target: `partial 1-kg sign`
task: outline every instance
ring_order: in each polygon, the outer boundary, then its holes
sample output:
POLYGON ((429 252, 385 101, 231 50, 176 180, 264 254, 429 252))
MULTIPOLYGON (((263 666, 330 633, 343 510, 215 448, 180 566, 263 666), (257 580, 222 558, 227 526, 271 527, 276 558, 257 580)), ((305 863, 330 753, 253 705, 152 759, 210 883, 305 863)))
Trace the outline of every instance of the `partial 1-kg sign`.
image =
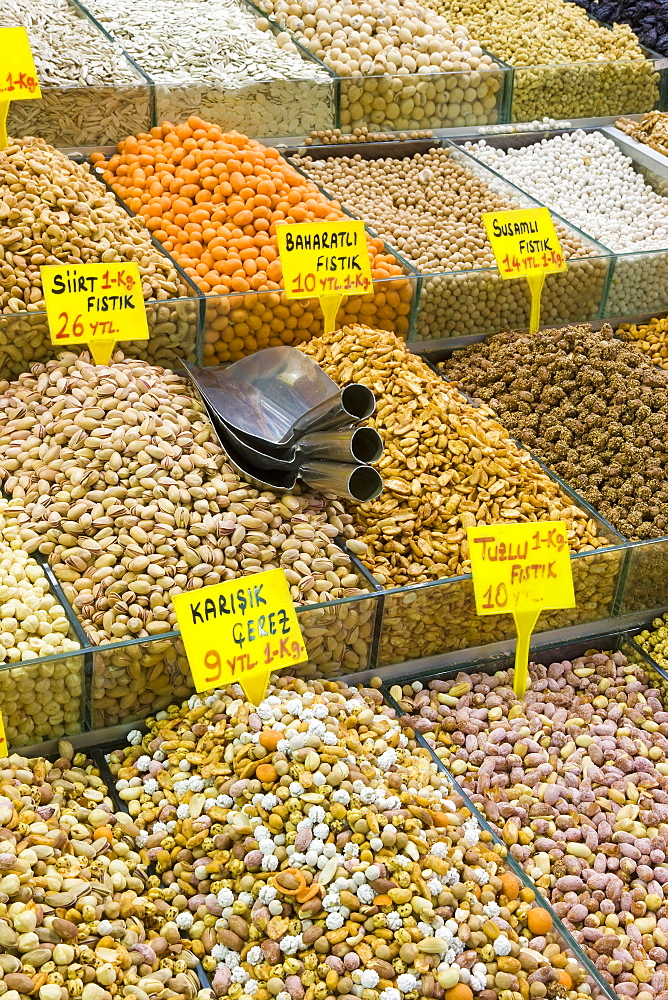
POLYGON ((176 595, 172 600, 197 692, 204 692, 213 688, 236 682, 240 683, 249 700, 257 704, 263 699, 271 672, 302 662, 307 659, 306 649, 287 581, 282 570, 277 569, 176 595))

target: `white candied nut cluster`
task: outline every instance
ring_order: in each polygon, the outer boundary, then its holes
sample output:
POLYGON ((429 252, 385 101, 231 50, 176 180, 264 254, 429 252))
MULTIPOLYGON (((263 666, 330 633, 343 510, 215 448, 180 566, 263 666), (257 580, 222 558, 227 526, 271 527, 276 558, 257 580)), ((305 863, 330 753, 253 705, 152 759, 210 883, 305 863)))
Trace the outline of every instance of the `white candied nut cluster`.
POLYGON ((158 117, 181 121, 196 113, 217 123, 225 130, 238 129, 252 136, 299 134, 334 123, 332 79, 315 61, 301 55, 285 32, 276 36, 237 0, 92 0, 89 9, 157 84, 158 117))
POLYGON ((599 132, 576 131, 562 136, 556 136, 521 148, 504 150, 489 146, 484 140, 467 146, 475 156, 581 229, 611 249, 623 252, 666 248, 668 244, 668 198, 660 196, 634 168, 632 159, 625 155, 612 139, 599 132))
MULTIPOLYGON (((580 130, 517 149, 501 150, 488 145, 484 140, 467 146, 475 156, 613 251, 637 255, 639 251, 655 251, 668 249, 668 198, 657 192, 613 141, 599 132, 588 133, 580 130)), ((617 261, 608 299, 607 316, 621 316, 641 312, 654 312, 667 307, 668 253, 654 253, 625 257, 617 261)))

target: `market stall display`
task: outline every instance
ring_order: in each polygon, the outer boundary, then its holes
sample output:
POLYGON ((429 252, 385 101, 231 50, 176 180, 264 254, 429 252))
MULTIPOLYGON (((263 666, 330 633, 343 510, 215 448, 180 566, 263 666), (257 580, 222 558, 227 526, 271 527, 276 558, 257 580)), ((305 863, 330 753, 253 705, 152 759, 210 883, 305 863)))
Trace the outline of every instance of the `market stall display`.
POLYGON ((15 137, 38 135, 53 145, 70 146, 116 142, 118 135, 151 126, 152 122, 150 80, 128 56, 120 44, 97 26, 78 5, 68 0, 3 0, 0 4, 0 28, 23 25, 27 30, 42 92, 41 101, 12 101, 8 119, 8 132, 15 137))
POLYGON ((0 367, 3 377, 17 377, 29 364, 54 356, 46 318, 40 271, 42 265, 134 261, 139 267, 151 336, 149 341, 125 345, 128 350, 156 361, 174 360, 177 356, 194 354, 197 331, 197 305, 186 298, 197 294, 171 260, 155 246, 140 219, 132 219, 99 180, 92 175, 87 164, 79 165, 39 138, 13 139, 0 157, 0 187, 3 234, 0 249, 0 367))
POLYGON ((522 702, 513 695, 512 671, 478 672, 395 686, 390 691, 408 716, 406 723, 422 733, 492 825, 592 961, 620 996, 652 1000, 666 990, 668 955, 664 930, 668 810, 667 715, 661 693, 641 667, 627 661, 625 655, 594 652, 576 659, 531 666, 531 692, 522 702))
POLYGON ((140 832, 135 840, 144 861, 155 860, 178 926, 211 974, 216 996, 267 997, 353 996, 391 998, 446 996, 446 1000, 471 1000, 475 992, 516 988, 528 996, 533 982, 559 985, 563 998, 587 997, 591 990, 577 961, 561 944, 551 915, 503 862, 505 851, 482 829, 422 746, 407 752, 407 740, 379 691, 283 678, 257 710, 227 689, 188 703, 163 720, 154 720, 147 734, 130 733, 130 744, 109 755, 119 794, 140 832))
MULTIPOLYGON (((204 360, 207 365, 233 361, 266 346, 297 345, 322 329, 322 315, 317 300, 286 300, 282 292, 282 271, 275 232, 276 224, 346 219, 338 204, 325 197, 275 150, 235 132, 227 133, 195 116, 179 127, 167 122, 147 134, 125 139, 110 160, 97 153, 92 159, 106 180, 129 207, 146 218, 149 229, 205 294, 212 296, 207 304, 204 360)), ((380 285, 369 295, 345 297, 338 315, 339 322, 356 319, 358 315, 401 334, 408 333, 412 286, 403 276, 402 267, 379 239, 367 240, 372 276, 380 285)))
POLYGON ((511 121, 531 121, 547 115, 559 118, 586 118, 609 115, 638 113, 651 110, 663 96, 664 83, 655 54, 643 49, 632 29, 627 24, 600 25, 569 0, 429 0, 424 1, 452 24, 465 27, 490 52, 513 67, 511 121))
MULTIPOLYGON (((87 0, 87 8, 111 35, 118 40, 155 83, 156 119, 186 120, 191 115, 203 115, 227 131, 236 128, 253 136, 300 135, 315 129, 334 126, 335 120, 335 97, 333 76, 304 50, 298 47, 286 36, 260 24, 252 8, 237 0, 160 0, 87 0)), ((117 130, 115 137, 138 130, 132 127, 117 130)))
POLYGON ((481 618, 475 614, 466 528, 483 524, 549 520, 565 520, 571 552, 582 556, 572 564, 578 604, 576 611, 545 612, 541 619, 544 629, 606 616, 614 595, 620 555, 606 548, 618 540, 613 531, 606 537, 600 521, 577 505, 504 430, 488 408, 476 408, 393 335, 358 327, 344 328, 301 347, 340 385, 355 380, 372 388, 377 398, 377 410, 370 422, 385 440, 385 452, 377 466, 384 480, 384 491, 378 499, 364 504, 349 504, 361 559, 384 588, 405 588, 385 597, 379 653, 381 663, 393 663, 500 640, 512 633, 512 620, 506 616, 481 618), (416 585, 439 580, 442 585, 422 590, 416 585))
MULTIPOLYGON (((96 368, 87 357, 65 352, 5 387, 0 404, 0 482, 21 513, 21 537, 25 551, 46 555, 92 645, 171 634, 177 622, 169 598, 184 591, 274 568, 284 569, 295 603, 305 604, 358 595, 367 589, 335 538, 354 538, 352 518, 339 503, 308 491, 278 496, 249 486, 229 465, 202 404, 188 380, 169 371, 117 355, 114 365, 96 368), (25 434, 27 423, 35 432, 25 434)), ((154 658, 149 673, 123 649, 97 655, 93 696, 96 710, 107 724, 151 710, 164 697, 168 705, 175 689, 185 696, 191 683, 183 648, 171 640, 151 651, 154 658)), ((357 541, 355 551, 362 553, 366 546, 357 541)))
MULTIPOLYGON (((380 143, 375 147, 351 147, 346 154, 330 155, 327 150, 310 151, 293 160, 329 195, 362 220, 423 276, 413 337, 424 340, 491 332, 506 328, 521 328, 528 324, 530 295, 525 280, 501 280, 481 217, 482 213, 536 205, 531 199, 455 147, 428 140, 420 143, 398 145, 388 154, 380 143)), ((556 226, 564 256, 569 262, 568 272, 548 275, 542 299, 542 321, 546 324, 597 317, 608 275, 610 253, 557 220, 556 226)))

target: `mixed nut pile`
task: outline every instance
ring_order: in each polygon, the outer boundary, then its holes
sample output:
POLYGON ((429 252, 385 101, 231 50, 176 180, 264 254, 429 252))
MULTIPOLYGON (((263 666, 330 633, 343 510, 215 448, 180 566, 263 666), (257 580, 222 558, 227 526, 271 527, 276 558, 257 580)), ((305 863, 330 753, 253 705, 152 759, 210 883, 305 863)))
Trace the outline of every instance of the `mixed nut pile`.
POLYGON ((210 990, 202 990, 194 970, 198 963, 187 942, 182 939, 168 904, 161 898, 156 877, 148 875, 133 842, 139 831, 127 813, 117 813, 95 766, 82 754, 76 754, 70 743, 60 741, 60 757, 52 763, 42 758, 0 757, 0 991, 7 1000, 24 1000, 31 995, 43 1000, 109 1000, 117 995, 160 1000, 210 1000, 210 990))
POLYGON ((665 710, 665 681, 660 690, 640 666, 628 662, 624 654, 591 653, 573 660, 530 666, 531 686, 521 702, 513 693, 513 670, 453 676, 423 684, 396 685, 391 692, 408 716, 405 721, 426 738, 482 811, 607 981, 611 983, 619 996, 647 1000, 664 995, 668 982, 668 913, 665 888, 668 883, 668 714, 665 710))
POLYGON ((504 848, 482 831, 424 748, 407 749, 408 741, 377 688, 351 689, 340 683, 310 683, 283 676, 257 709, 226 688, 150 719, 147 734, 130 733, 130 747, 112 752, 109 761, 118 789, 139 832, 135 840, 143 861, 156 863, 178 928, 213 979, 215 995, 260 1000, 325 1000, 329 997, 369 1000, 417 1000, 419 996, 458 1000, 542 997, 577 998, 588 994, 582 969, 558 944, 550 916, 503 863, 504 848))

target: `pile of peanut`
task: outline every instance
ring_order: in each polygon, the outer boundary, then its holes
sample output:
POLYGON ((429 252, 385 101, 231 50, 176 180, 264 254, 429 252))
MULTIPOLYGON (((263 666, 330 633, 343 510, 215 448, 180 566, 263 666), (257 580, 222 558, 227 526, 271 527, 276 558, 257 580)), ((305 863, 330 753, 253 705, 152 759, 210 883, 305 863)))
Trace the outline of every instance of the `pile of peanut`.
POLYGON ((591 653, 574 660, 530 667, 531 686, 522 700, 513 695, 513 670, 465 675, 392 688, 391 692, 408 715, 406 722, 425 736, 448 769, 465 788, 595 964, 620 996, 651 1000, 663 995, 668 983, 668 762, 668 717, 661 692, 641 667, 627 661, 622 653, 591 653))

